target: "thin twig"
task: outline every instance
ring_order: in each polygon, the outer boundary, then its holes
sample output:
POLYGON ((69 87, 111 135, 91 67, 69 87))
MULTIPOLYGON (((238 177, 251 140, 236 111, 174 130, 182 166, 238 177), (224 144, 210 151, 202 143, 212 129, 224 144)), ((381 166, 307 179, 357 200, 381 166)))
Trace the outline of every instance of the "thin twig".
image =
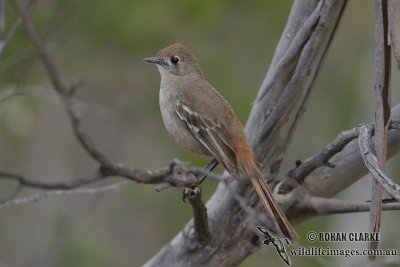
POLYGON ((12 180, 17 182, 20 186, 40 189, 47 190, 70 190, 98 181, 106 177, 100 173, 97 173, 91 176, 86 177, 78 179, 75 181, 68 183, 63 182, 57 183, 41 182, 36 180, 14 172, 0 169, 0 180, 12 180))
MULTIPOLYGON (((101 169, 90 176, 83 177, 72 182, 67 183, 63 182, 55 183, 37 181, 39 180, 8 170, 0 169, 0 180, 11 180, 16 182, 22 186, 46 190, 68 190, 73 189, 92 183, 96 182, 109 177, 120 176, 128 180, 131 180, 139 183, 152 184, 156 184, 166 182, 174 186, 183 187, 181 186, 190 187, 194 187, 198 184, 196 179, 188 174, 192 174, 192 169, 183 170, 183 174, 177 174, 176 171, 177 168, 175 163, 172 163, 169 167, 165 167, 160 169, 144 171, 123 166, 119 169, 117 164, 116 168, 111 170, 107 169, 101 169)), ((201 169, 195 168, 193 169, 201 173, 201 169)), ((211 174, 215 179, 217 175, 211 174)))
POLYGON ((0 104, 2 104, 7 101, 17 96, 23 95, 27 93, 25 92, 19 91, 15 89, 11 89, 0 93, 0 104))
MULTIPOLYGON (((301 208, 305 211, 310 211, 319 215, 339 214, 346 213, 362 212, 366 212, 370 211, 371 203, 369 202, 365 202, 346 200, 337 199, 325 198, 310 196, 302 204, 301 208)), ((400 202, 392 201, 390 202, 382 203, 382 210, 400 210, 400 202)))
POLYGON ((91 188, 79 188, 71 190, 57 190, 43 191, 38 193, 23 197, 15 198, 10 199, 6 201, 0 202, 0 209, 17 205, 33 203, 43 198, 51 196, 77 195, 87 195, 98 194, 108 192, 116 192, 122 187, 131 183, 128 181, 122 181, 120 182, 104 186, 95 187, 91 188))
MULTIPOLYGON (((1 24, 0 29, 1 27, 0 38, 0 49, 0 57, 3 52, 6 46, 7 46, 14 36, 18 28, 21 24, 22 20, 21 18, 18 18, 16 22, 13 25, 3 40, 3 36, 5 28, 6 15, 5 4, 5 0, 2 0, 0 9, 1 11, 0 16, 1 24)), ((34 0, 30 0, 28 4, 27 5, 29 12, 31 9, 35 1, 34 0)))
POLYGON ((0 204, 6 203, 14 199, 15 199, 15 198, 19 193, 22 189, 22 186, 20 185, 18 185, 13 191, 4 197, 0 198, 0 204))
POLYGON ((6 4, 5 0, 0 0, 0 47, 4 38, 6 25, 6 4))
POLYGON ((21 19, 19 18, 13 25, 9 32, 4 40, 0 41, 0 56, 3 53, 4 49, 12 39, 16 31, 20 25, 21 23, 21 19))

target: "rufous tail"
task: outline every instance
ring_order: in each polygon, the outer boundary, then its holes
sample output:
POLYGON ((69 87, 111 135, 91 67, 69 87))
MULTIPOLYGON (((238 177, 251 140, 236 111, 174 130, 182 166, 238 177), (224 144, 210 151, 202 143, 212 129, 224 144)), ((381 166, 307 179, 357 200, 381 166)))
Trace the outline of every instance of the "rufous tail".
POLYGON ((242 157, 239 160, 245 172, 245 175, 250 177, 252 184, 256 191, 271 219, 275 219, 280 229, 284 235, 294 241, 298 239, 298 235, 293 227, 290 223, 287 218, 274 199, 272 193, 262 175, 257 165, 253 154, 249 147, 242 147, 240 152, 235 154, 242 157))

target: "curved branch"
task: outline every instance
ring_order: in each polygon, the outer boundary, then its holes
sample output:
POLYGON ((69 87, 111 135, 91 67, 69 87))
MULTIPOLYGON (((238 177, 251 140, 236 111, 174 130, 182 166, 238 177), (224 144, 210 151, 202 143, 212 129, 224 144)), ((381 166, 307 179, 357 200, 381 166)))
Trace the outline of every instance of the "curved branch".
MULTIPOLYGON (((343 148, 343 150, 330 159, 330 163, 335 167, 321 167, 316 169, 307 176, 303 184, 303 185, 311 195, 328 198, 334 196, 368 173, 368 170, 365 165, 361 156, 359 146, 357 140, 353 140, 343 148)), ((400 104, 392 109, 391 113, 393 122, 388 133, 387 157, 388 159, 400 152, 400 133, 397 129, 398 122, 400 119, 400 104)))
POLYGON ((360 136, 358 140, 359 145, 361 154, 366 166, 372 175, 376 180, 376 181, 380 183, 391 196, 400 202, 400 186, 394 183, 390 178, 386 176, 384 172, 381 168, 377 158, 372 151, 371 142, 370 143, 372 129, 370 126, 364 125, 360 127, 360 136))
MULTIPOLYGON (((285 194, 302 184, 309 174, 310 174, 315 170, 321 167, 335 168, 335 165, 329 162, 330 159, 343 150, 343 148, 353 140, 359 138, 359 141, 363 146, 364 151, 372 151, 370 144, 366 144, 367 141, 365 135, 363 139, 362 136, 366 128, 371 128, 370 132, 373 132, 374 124, 363 124, 363 125, 341 132, 333 141, 326 146, 317 154, 312 157, 298 163, 296 167, 291 169, 287 173, 287 177, 279 186, 277 192, 280 194, 285 194), (364 140, 360 140, 360 138, 364 140)), ((399 130, 400 128, 400 122, 391 120, 388 125, 390 130, 394 129, 399 130)), ((388 182, 389 186, 393 187, 393 183, 388 182)))

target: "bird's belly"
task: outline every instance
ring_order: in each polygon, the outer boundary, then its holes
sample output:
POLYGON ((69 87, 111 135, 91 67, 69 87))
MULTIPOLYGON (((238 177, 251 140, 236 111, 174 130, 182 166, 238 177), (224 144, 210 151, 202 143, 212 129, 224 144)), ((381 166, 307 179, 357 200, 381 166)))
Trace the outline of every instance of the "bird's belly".
POLYGON ((194 137, 185 123, 185 122, 180 119, 176 113, 174 106, 170 105, 170 103, 165 103, 162 101, 160 101, 161 112, 164 123, 167 130, 171 136, 174 141, 179 145, 191 151, 192 152, 197 154, 211 157, 212 156, 210 152, 194 137))

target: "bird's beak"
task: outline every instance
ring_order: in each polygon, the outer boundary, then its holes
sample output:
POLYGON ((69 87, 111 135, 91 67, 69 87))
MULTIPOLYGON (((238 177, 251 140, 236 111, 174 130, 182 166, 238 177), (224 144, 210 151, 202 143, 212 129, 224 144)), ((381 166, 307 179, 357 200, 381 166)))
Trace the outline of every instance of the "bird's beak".
POLYGON ((143 61, 157 64, 162 65, 166 65, 166 63, 164 59, 161 57, 158 56, 154 57, 148 57, 143 59, 143 61))

